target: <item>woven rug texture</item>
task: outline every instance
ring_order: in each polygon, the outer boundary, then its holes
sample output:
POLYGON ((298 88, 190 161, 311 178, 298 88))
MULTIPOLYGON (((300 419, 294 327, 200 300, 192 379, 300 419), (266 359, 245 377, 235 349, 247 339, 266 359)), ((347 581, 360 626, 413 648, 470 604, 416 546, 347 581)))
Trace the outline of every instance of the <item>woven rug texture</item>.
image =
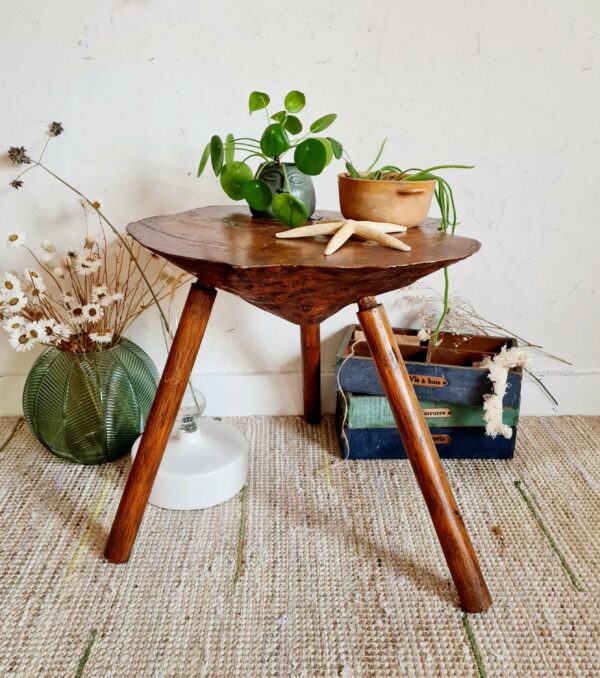
POLYGON ((448 461, 444 464, 494 598, 494 606, 484 614, 463 615, 429 517, 407 461, 341 462, 332 418, 327 416, 319 426, 307 426, 300 417, 255 417, 227 419, 244 433, 250 445, 250 477, 246 490, 223 505, 199 512, 174 512, 148 507, 131 560, 125 565, 110 565, 101 555, 127 474, 128 460, 97 467, 74 466, 53 456, 37 443, 20 419, 0 419, 0 676, 91 677, 318 677, 367 678, 417 676, 575 677, 600 675, 600 417, 523 418, 519 428, 516 455, 513 461, 448 461))

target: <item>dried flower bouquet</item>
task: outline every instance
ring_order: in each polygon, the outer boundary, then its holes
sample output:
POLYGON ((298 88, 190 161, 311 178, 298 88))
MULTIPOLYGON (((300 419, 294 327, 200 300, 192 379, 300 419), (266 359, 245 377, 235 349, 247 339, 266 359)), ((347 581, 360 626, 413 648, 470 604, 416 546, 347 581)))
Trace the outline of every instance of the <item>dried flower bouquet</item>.
POLYGON ((0 322, 9 335, 10 344, 18 351, 28 351, 37 343, 54 346, 61 350, 82 353, 110 348, 117 343, 127 328, 141 313, 152 305, 156 305, 166 331, 170 334, 169 323, 159 302, 172 296, 177 288, 192 279, 185 274, 174 272, 164 260, 142 248, 125 234, 121 233, 105 215, 100 200, 92 200, 43 164, 42 160, 50 141, 64 132, 61 122, 51 122, 48 127, 48 138, 37 160, 31 158, 23 146, 10 146, 8 157, 14 165, 27 165, 9 185, 18 190, 23 187, 23 175, 35 168, 41 169, 79 197, 86 217, 86 235, 80 248, 69 247, 61 254, 50 241, 43 241, 39 255, 25 244, 25 235, 16 231, 8 232, 6 244, 11 248, 25 247, 34 259, 36 267, 27 269, 20 275, 15 271, 5 272, 0 289, 0 322), (90 211, 99 219, 99 239, 88 235, 87 217, 90 211), (106 229, 116 236, 116 240, 109 242, 106 229))
POLYGON ((164 260, 142 248, 126 235, 110 244, 100 222, 101 238, 93 238, 87 234, 80 248, 70 247, 59 253, 54 244, 48 241, 41 242, 41 251, 37 252, 28 246, 22 233, 11 231, 7 237, 7 245, 12 248, 23 247, 30 253, 35 263, 34 267, 25 269, 20 275, 15 271, 5 272, 0 284, 0 317, 3 329, 8 333, 11 346, 18 351, 27 351, 39 343, 75 353, 83 353, 109 348, 117 343, 129 325, 156 300, 160 301, 172 296, 177 288, 189 279, 184 273, 175 273, 164 260), (145 284, 142 273, 150 284, 150 288, 145 284))

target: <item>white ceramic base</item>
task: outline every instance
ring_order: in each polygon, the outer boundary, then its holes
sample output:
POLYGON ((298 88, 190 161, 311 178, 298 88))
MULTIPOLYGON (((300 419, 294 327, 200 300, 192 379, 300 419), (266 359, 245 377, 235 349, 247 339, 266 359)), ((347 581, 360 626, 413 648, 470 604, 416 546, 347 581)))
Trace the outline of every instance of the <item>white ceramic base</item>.
MULTIPOLYGON (((247 481, 248 453, 247 442, 239 431, 230 425, 208 418, 198 419, 198 430, 193 433, 187 433, 176 430, 169 439, 149 500, 152 505, 173 510, 196 510, 210 507, 226 501, 236 495, 243 487, 247 481)), ((135 441, 130 454, 134 460, 141 437, 135 441)))

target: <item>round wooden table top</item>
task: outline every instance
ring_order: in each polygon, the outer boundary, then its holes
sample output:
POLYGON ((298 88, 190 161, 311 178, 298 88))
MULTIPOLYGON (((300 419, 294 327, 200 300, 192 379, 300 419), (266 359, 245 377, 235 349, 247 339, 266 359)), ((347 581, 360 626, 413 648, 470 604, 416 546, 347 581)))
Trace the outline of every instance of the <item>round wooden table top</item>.
MULTIPOLYGON (((480 247, 480 243, 473 239, 440 233, 438 219, 427 219, 422 225, 397 236, 412 248, 408 253, 357 240, 350 240, 336 253, 325 257, 324 250, 329 237, 324 236, 296 239, 277 239, 274 234, 287 229, 277 221, 254 219, 248 211, 230 206, 211 206, 171 215, 151 217, 128 225, 127 230, 140 244, 162 256, 196 277, 201 284, 229 291, 264 309, 300 324, 320 322, 341 308, 365 296, 371 296, 405 286, 426 275, 474 254, 480 247)), ((310 223, 343 219, 340 214, 333 212, 317 212, 310 223)))

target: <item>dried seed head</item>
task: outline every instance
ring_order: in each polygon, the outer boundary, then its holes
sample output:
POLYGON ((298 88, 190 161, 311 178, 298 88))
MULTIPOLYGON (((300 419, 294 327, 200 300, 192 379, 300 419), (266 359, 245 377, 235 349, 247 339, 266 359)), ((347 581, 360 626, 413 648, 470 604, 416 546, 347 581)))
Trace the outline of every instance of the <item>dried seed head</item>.
POLYGON ((18 190, 20 188, 23 186, 23 181, 16 179, 10 182, 10 186, 18 190))
POLYGON ((15 164, 31 164, 31 159, 27 155, 26 149, 22 146, 20 147, 10 147, 8 153, 9 159, 15 164))
POLYGON ((54 137, 59 136, 64 130, 62 123, 58 122, 52 122, 49 126, 48 132, 49 136, 54 137))

